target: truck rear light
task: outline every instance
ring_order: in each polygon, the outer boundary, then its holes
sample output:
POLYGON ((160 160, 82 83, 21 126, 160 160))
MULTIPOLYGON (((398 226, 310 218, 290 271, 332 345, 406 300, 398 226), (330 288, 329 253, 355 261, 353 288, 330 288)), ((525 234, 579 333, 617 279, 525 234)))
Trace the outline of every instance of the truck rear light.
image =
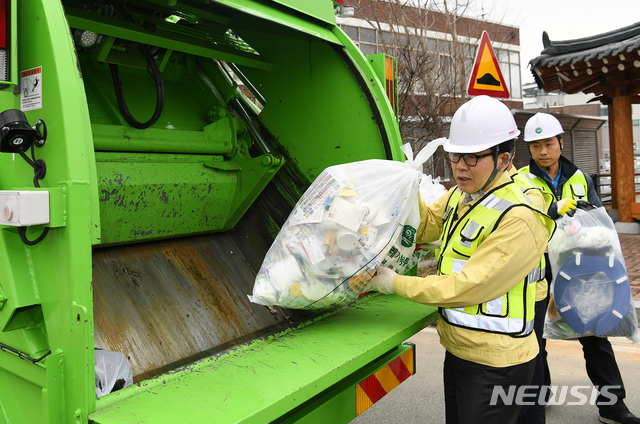
POLYGON ((86 48, 90 47, 97 43, 99 38, 99 34, 91 31, 81 30, 75 30, 74 35, 74 40, 77 45, 81 47, 86 48))
POLYGON ((356 412, 358 416, 378 401, 388 393, 409 377, 415 373, 415 345, 406 343, 412 347, 402 354, 356 385, 356 412))
POLYGON ((7 46, 8 44, 8 38, 9 26, 7 22, 10 15, 7 10, 8 6, 6 0, 0 0, 0 80, 5 81, 9 80, 8 54, 9 54, 7 46))

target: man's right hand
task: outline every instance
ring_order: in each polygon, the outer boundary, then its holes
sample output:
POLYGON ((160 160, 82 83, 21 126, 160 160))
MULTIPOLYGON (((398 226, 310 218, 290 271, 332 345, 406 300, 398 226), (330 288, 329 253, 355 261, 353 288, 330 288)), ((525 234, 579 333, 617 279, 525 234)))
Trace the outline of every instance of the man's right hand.
POLYGON ((393 280, 397 274, 395 272, 384 266, 380 266, 374 276, 370 281, 369 286, 370 290, 374 291, 378 291, 383 294, 394 294, 393 280))

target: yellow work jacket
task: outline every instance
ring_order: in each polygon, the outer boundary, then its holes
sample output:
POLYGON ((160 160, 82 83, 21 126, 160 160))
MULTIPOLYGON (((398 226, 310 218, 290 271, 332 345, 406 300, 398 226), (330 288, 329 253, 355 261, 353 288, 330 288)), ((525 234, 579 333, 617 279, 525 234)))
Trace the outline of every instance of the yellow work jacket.
MULTIPOLYGON (((463 193, 458 189, 451 194, 445 213, 443 229, 440 239, 442 243, 441 251, 436 252, 438 275, 448 275, 454 272, 460 273, 477 247, 486 239, 499 224, 503 216, 511 209, 517 207, 527 207, 538 213, 541 221, 552 235, 555 225, 553 220, 541 211, 523 192, 515 183, 508 183, 490 192, 458 219, 458 203, 463 193)), ((526 336, 533 330, 534 306, 536 295, 536 283, 544 278, 544 273, 539 264, 514 287, 507 292, 492 300, 478 304, 461 307, 439 308, 442 318, 450 324, 470 329, 516 336, 526 336)))
MULTIPOLYGON (((539 262, 546 248, 549 236, 548 230, 538 217, 538 213, 527 207, 517 207, 509 210, 501 220, 497 228, 478 247, 461 273, 453 273, 449 275, 430 275, 423 277, 399 275, 394 278, 393 284, 396 294, 409 300, 436 307, 458 307, 486 302, 504 294, 518 284, 539 262)), ((533 333, 523 337, 514 337, 507 335, 468 329, 448 324, 444 319, 440 319, 437 326, 441 344, 449 352, 461 359, 493 367, 504 367, 516 365, 532 360, 538 354, 538 343, 533 333)), ((451 188, 449 193, 431 205, 419 201, 421 222, 416 235, 419 244, 438 240, 442 231, 445 212, 449 198, 456 188, 451 188)), ((458 204, 459 216, 463 215, 484 198, 476 194, 471 202, 458 204)), ((492 186, 496 187, 512 181, 507 172, 499 173, 492 186)))

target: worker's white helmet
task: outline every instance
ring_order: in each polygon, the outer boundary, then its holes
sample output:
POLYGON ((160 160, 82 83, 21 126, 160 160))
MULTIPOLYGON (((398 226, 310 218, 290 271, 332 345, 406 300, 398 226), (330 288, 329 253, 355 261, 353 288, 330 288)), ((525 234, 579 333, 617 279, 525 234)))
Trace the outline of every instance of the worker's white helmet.
POLYGON ((518 137, 520 133, 514 118, 508 107, 498 100, 484 95, 473 98, 461 106, 455 113, 451 123, 449 140, 442 146, 446 152, 461 153, 477 153, 518 137))
POLYGON ((524 133, 524 141, 529 142, 536 141, 550 138, 563 133, 564 131, 558 119, 552 115, 542 112, 537 113, 528 120, 525 126, 524 133))

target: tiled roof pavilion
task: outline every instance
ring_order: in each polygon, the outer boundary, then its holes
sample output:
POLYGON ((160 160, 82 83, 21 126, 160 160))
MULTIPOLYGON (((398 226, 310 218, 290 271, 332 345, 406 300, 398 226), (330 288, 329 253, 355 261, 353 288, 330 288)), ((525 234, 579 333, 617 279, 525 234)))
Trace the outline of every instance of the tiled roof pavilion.
POLYGON ((634 157, 631 112, 631 104, 640 104, 640 22, 617 30, 590 37, 563 41, 551 41, 546 32, 542 33, 544 49, 540 55, 529 62, 530 67, 539 88, 549 92, 558 90, 570 94, 582 92, 596 95, 593 99, 609 106, 609 122, 610 150, 612 169, 612 199, 613 207, 618 209, 618 218, 620 222, 633 222, 634 218, 640 219, 640 204, 635 203, 634 157))

